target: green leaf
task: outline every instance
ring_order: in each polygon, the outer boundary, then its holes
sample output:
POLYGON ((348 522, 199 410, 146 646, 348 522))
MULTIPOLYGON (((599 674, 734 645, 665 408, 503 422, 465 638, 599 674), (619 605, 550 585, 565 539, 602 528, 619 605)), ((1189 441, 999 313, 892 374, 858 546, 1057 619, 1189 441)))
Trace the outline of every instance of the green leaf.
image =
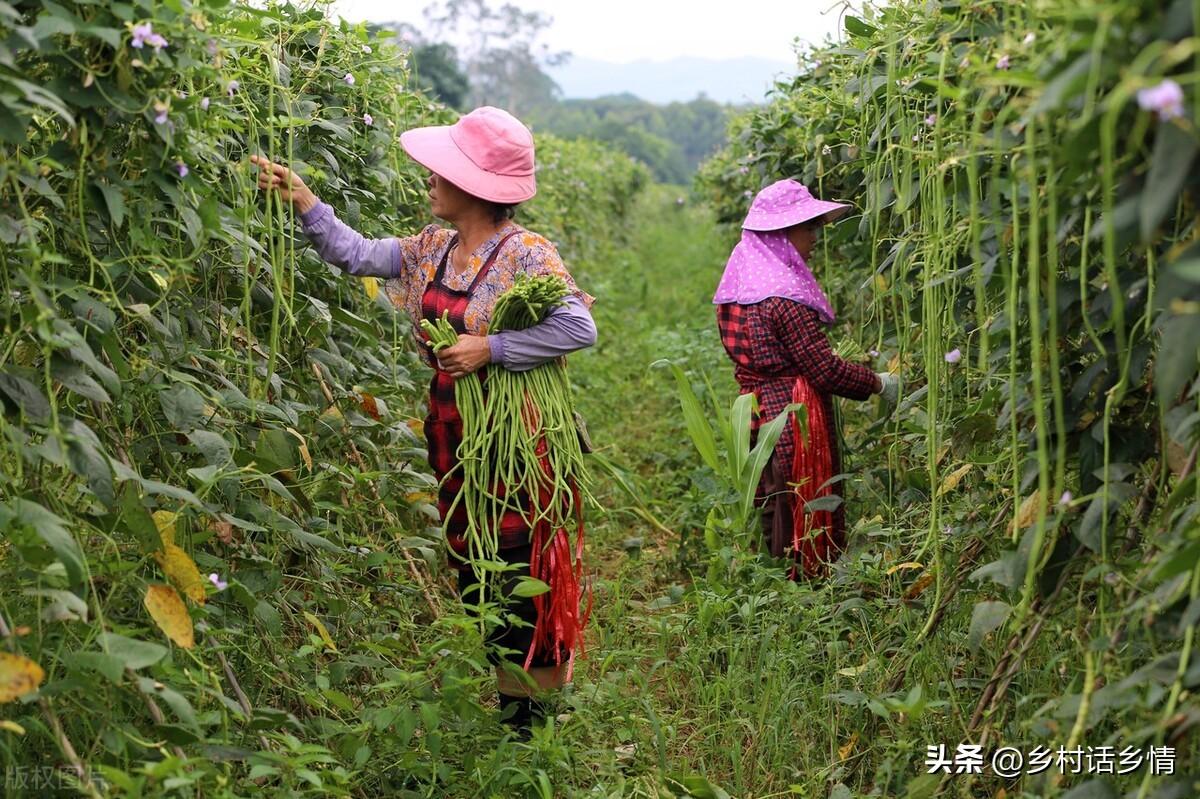
POLYGON ((741 495, 740 506, 740 513, 743 520, 749 519, 754 506, 757 489, 762 473, 774 451, 776 444, 784 429, 784 425, 791 422, 791 414, 795 413, 802 428, 807 429, 807 408, 803 405, 794 403, 787 406, 773 419, 758 429, 758 442, 750 454, 747 473, 743 475, 739 490, 741 495))
POLYGON ((1179 193, 1190 174, 1190 167, 1197 153, 1197 143, 1194 137, 1179 125, 1172 123, 1159 124, 1149 173, 1141 197, 1141 232, 1143 239, 1150 239, 1167 215, 1174 210, 1179 193))
POLYGON ((84 372, 81 367, 56 355, 52 357, 51 368, 51 375, 68 389, 86 399, 104 404, 112 401, 109 395, 92 377, 84 372))
POLYGON ((176 430, 182 432, 190 430, 201 425, 206 417, 204 400, 200 393, 190 386, 183 383, 178 383, 159 393, 159 401, 166 417, 176 430))
POLYGON ((717 473, 721 472, 717 454, 715 437, 711 425, 705 416, 701 405, 684 371, 676 364, 670 364, 676 379, 680 401, 688 431, 697 450, 706 464, 717 473))
POLYGON ((1170 271, 1190 282, 1200 282, 1200 258, 1189 258, 1174 262, 1170 266, 1170 271))
POLYGON ((112 468, 103 446, 91 428, 78 419, 69 419, 63 426, 68 435, 66 439, 66 447, 68 462, 72 471, 79 476, 84 478, 90 490, 109 508, 115 507, 116 499, 112 468))
POLYGON ((102 633, 99 637, 100 646, 107 654, 119 660, 125 668, 136 670, 147 667, 156 663, 166 656, 168 651, 166 647, 159 644, 130 638, 113 633, 102 633))
POLYGON ((14 524, 33 530, 54 553, 63 565, 72 584, 78 584, 85 579, 85 561, 84 556, 77 542, 70 532, 66 521, 36 502, 21 498, 14 498, 6 505, 0 504, 0 526, 7 527, 14 524))
POLYGON ((85 669, 98 672, 114 684, 120 683, 124 672, 124 663, 118 658, 98 652, 68 652, 61 657, 67 667, 73 669, 85 669))
POLYGON ((0 373, 0 391, 10 399, 20 411, 36 422, 45 423, 50 418, 50 404, 40 389, 30 381, 13 373, 10 369, 0 373))
POLYGON ((695 799, 730 799, 730 795, 719 787, 714 785, 706 778, 700 775, 667 775, 665 779, 668 787, 677 792, 681 790, 686 791, 685 796, 695 799))
POLYGON ((264 472, 272 472, 292 468, 296 465, 295 439, 281 429, 270 429, 261 432, 256 443, 255 452, 255 459, 260 470, 264 472))
POLYGON ((126 206, 122 189, 105 182, 97 181, 95 184, 103 196, 108 213, 115 229, 119 229, 123 224, 126 212, 126 206))
POLYGON ((738 395, 734 403, 730 414, 732 439, 732 450, 729 454, 735 481, 739 481, 744 470, 749 457, 752 421, 752 415, 757 412, 757 398, 754 392, 738 395))
POLYGON ((861 19, 855 16, 847 15, 844 20, 844 25, 847 31, 853 36, 868 37, 877 32, 876 28, 868 24, 861 19))
POLYGON ((941 774, 923 774, 916 777, 907 783, 907 789, 904 795, 905 799, 931 799, 934 795, 941 781, 941 774))
POLYGON ((165 685, 160 681, 140 676, 137 681, 139 690, 146 695, 162 699, 186 726, 196 732, 200 730, 196 719, 194 710, 185 697, 165 685))
POLYGON ((200 430, 194 430, 188 434, 189 440, 201 453, 210 465, 219 466, 227 465, 232 459, 231 449, 228 442, 222 435, 212 432, 200 430))
POLYGON ((538 579, 530 577, 522 577, 512 591, 512 595, 524 598, 529 598, 541 595, 550 591, 550 586, 544 582, 538 579))
POLYGON ((1079 57, 1069 66, 1048 82, 1025 117, 1030 118, 1044 112, 1057 109, 1068 99, 1072 98, 1085 87, 1093 58, 1093 53, 1089 51, 1079 57))
POLYGON ((1001 626, 1007 619, 1011 611, 1011 607, 1003 601, 984 601, 976 604, 973 611, 968 634, 968 645, 972 651, 978 650, 987 635, 1001 626))
POLYGON ((26 596, 41 597, 51 601, 42 609, 40 616, 44 621, 54 622, 65 621, 88 621, 89 609, 85 600, 73 592, 57 589, 27 589, 21 592, 26 596))
POLYGON ((1169 318, 1162 326, 1162 336, 1155 366, 1155 387, 1160 405, 1166 409, 1174 405, 1182 389, 1196 373, 1200 354, 1200 314, 1183 314, 1169 318))
POLYGON ((127 480, 122 486, 120 493, 120 503, 121 521, 137 540, 143 554, 152 554, 162 549, 162 542, 154 520, 144 505, 134 482, 127 480))

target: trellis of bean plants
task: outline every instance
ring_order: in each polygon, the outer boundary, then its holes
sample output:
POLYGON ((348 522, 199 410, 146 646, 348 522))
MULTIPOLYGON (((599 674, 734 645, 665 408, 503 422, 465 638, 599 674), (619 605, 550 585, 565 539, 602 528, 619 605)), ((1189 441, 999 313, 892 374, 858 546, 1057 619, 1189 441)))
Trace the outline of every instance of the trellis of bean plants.
MULTIPOLYGON (((705 165, 699 184, 728 223, 740 222, 753 191, 783 176, 801 179, 821 197, 855 202, 859 213, 826 230, 813 261, 843 320, 833 333, 843 353, 903 375, 906 389, 898 414, 847 429, 849 458, 886 497, 875 553, 915 575, 909 599, 925 591, 919 641, 964 632, 970 648, 959 669, 974 682, 961 726, 962 740, 987 743, 1028 739, 1043 717, 1055 718, 1067 745, 1099 741, 1190 746, 1200 709, 1190 697, 1200 680, 1194 637, 1200 610, 1200 488, 1195 471, 1200 432, 1200 260, 1196 224, 1200 98, 1200 6, 1193 2, 901 2, 875 5, 844 19, 844 41, 803 51, 798 77, 777 85, 768 103, 734 121, 729 148, 705 165), (1038 665, 1024 659, 1047 626, 1058 631, 1070 662, 1062 666, 1062 693, 1039 710, 1019 705, 1013 676, 1038 665), (972 607, 967 628, 947 632, 942 623, 955 606, 972 607)), ((1136 776, 1135 795, 1147 796, 1150 777, 1136 776)))

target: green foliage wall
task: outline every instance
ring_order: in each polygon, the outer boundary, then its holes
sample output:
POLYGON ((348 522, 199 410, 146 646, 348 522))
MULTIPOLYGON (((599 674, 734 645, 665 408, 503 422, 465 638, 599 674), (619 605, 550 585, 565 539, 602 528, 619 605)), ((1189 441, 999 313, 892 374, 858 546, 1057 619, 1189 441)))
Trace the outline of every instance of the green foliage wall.
MULTIPOLYGON (((1077 725, 1069 739, 1178 740, 1200 714, 1186 692, 1200 683, 1192 642, 1200 596, 1200 493, 1195 474, 1199 416, 1200 252, 1195 243, 1200 61, 1193 3, 960 1, 892 3, 846 19, 846 41, 805 54, 802 74, 776 88, 772 102, 735 120, 727 150, 704 165, 698 184, 727 222, 740 222, 755 190, 781 177, 799 178, 823 198, 851 200, 860 212, 826 231, 814 263, 839 312, 849 354, 902 373, 909 395, 892 421, 851 430, 848 447, 860 469, 887 486, 884 525, 903 518, 925 528, 914 541, 878 532, 872 543, 884 558, 925 563, 934 582, 922 638, 942 623, 942 601, 966 586, 979 601, 969 629, 973 649, 993 630, 1023 637, 1039 616, 1053 614, 1076 656, 1065 670, 1064 693, 1042 711, 1077 725), (986 553, 977 570, 963 553, 986 553)), ((962 731, 969 738, 991 725, 1004 741, 1022 740, 1033 723, 984 703, 962 731)))

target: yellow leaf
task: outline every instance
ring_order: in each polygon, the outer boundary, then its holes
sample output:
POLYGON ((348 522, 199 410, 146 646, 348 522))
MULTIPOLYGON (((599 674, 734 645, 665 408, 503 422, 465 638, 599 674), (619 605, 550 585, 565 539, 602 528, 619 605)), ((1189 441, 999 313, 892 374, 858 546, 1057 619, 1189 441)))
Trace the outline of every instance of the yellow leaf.
POLYGON ((898 353, 889 360, 887 367, 887 372, 895 374, 899 373, 900 367, 900 355, 898 353))
POLYGON ((915 599, 923 593, 934 580, 934 575, 929 572, 925 572, 913 583, 905 593, 903 597, 905 601, 910 601, 915 599))
POLYGON ((1023 529, 1031 526, 1036 522, 1038 511, 1042 501, 1040 489, 1035 491, 1021 503, 1018 509, 1016 517, 1010 522, 1009 533, 1013 533, 1017 529, 1023 529))
POLYGON ((876 274, 874 282, 879 292, 888 292, 888 281, 885 275, 881 274, 876 274))
POLYGON ((847 743, 840 747, 838 751, 840 760, 846 760, 852 753, 859 739, 859 735, 856 731, 847 742, 847 743))
POLYGON ((321 638, 328 648, 335 652, 338 651, 328 631, 324 625, 316 616, 309 612, 305 611, 303 615, 316 629, 321 638))
POLYGON ((313 470, 313 461, 309 452, 305 439, 298 431, 291 427, 287 427, 287 431, 293 435, 299 441, 298 448, 302 459, 309 470, 313 470))
POLYGON ((913 561, 897 564, 887 569, 886 574, 891 575, 898 571, 923 568, 923 564, 913 561))
POLYGON ((45 675, 43 669, 36 663, 23 655, 0 652, 0 703, 10 702, 34 691, 44 679, 45 675))
POLYGON ((378 293, 379 285, 378 280, 373 277, 364 277, 363 281, 367 296, 370 300, 374 301, 378 293))
POLYGON ((848 667, 837 670, 837 674, 851 677, 856 676, 867 670, 870 666, 871 662, 869 660, 858 667, 848 667))
POLYGON ((155 558, 171 583, 187 597, 200 604, 205 602, 206 595, 204 581, 196 565, 187 553, 181 548, 174 544, 164 545, 164 551, 155 554, 155 558))
POLYGON ((965 475, 973 468, 973 464, 968 463, 962 466, 945 476, 936 495, 940 496, 955 489, 959 484, 965 475))
POLYGON ((417 435, 420 436, 424 435, 424 419, 409 419, 406 423, 409 428, 417 435))
POLYGON ((160 584, 152 584, 147 587, 144 605, 152 618, 163 632, 177 645, 185 649, 192 649, 195 643, 193 625, 184 602, 174 588, 160 584))
POLYGON ((950 450, 950 444, 944 444, 939 450, 936 456, 935 464, 940 464, 950 450))
POLYGON ((21 736, 25 735, 25 728, 18 723, 8 720, 0 720, 0 728, 21 736))
POLYGON ((159 533, 160 538, 164 547, 175 543, 175 531, 177 514, 173 511, 161 510, 157 510, 152 515, 159 533))
POLYGON ((435 504, 436 498, 433 494, 426 492, 412 492, 405 495, 405 499, 410 505, 421 504, 435 504))

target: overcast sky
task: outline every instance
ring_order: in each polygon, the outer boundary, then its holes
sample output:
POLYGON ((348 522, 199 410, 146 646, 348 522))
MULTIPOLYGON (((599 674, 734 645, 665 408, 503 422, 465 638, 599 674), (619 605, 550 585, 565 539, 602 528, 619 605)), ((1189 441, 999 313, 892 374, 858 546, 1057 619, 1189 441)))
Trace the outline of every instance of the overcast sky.
MULTIPOLYGON (((641 59, 664 60, 685 55, 719 59, 753 56, 792 63, 794 37, 816 42, 839 29, 838 21, 844 5, 836 0, 748 0, 721 6, 693 0, 615 0, 585 1, 513 0, 521 9, 548 12, 555 20, 544 40, 553 50, 566 50, 575 55, 617 62, 627 62, 641 59)), ((334 10, 349 20, 422 22, 427 0, 336 0, 334 10)))

